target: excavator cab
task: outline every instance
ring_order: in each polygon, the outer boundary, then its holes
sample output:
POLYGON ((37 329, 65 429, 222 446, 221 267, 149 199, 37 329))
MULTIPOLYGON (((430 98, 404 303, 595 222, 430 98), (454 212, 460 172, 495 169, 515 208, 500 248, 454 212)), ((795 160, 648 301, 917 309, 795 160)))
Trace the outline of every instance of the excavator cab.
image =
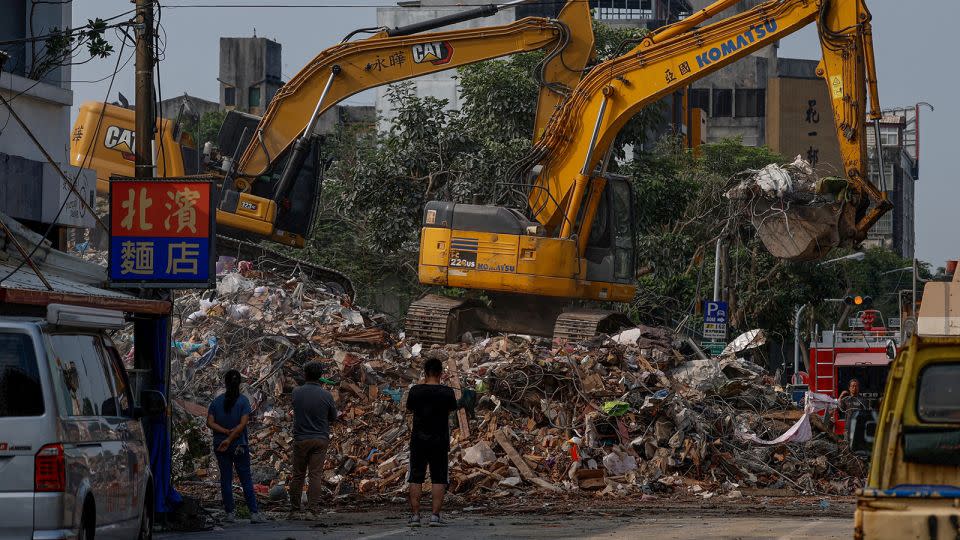
POLYGON ((405 327, 407 334, 425 343, 443 343, 455 341, 466 332, 510 332, 575 339, 616 331, 631 323, 623 313, 578 307, 579 302, 571 302, 576 290, 595 300, 626 301, 633 297, 635 274, 635 201, 629 178, 617 175, 604 175, 604 186, 582 258, 577 256, 577 239, 559 239, 547 234, 542 226, 515 209, 500 206, 461 204, 445 201, 429 201, 424 208, 419 267, 421 282, 439 286, 458 287, 472 279, 485 282, 486 301, 471 297, 451 298, 430 294, 414 302, 408 311, 405 327), (535 288, 538 295, 525 292, 535 288))
MULTIPOLYGON (((294 167, 295 172, 285 194, 278 196, 277 191, 280 179, 293 153, 288 151, 279 156, 271 156, 270 167, 252 182, 247 179, 234 179, 231 187, 222 191, 222 199, 219 204, 219 209, 231 215, 241 213, 245 210, 256 210, 250 205, 259 205, 263 201, 271 201, 275 209, 274 231, 270 238, 279 241, 285 238, 309 238, 318 206, 323 173, 325 168, 322 158, 322 137, 314 135, 308 141, 309 149, 302 161, 294 167)), ((254 136, 257 132, 261 117, 231 110, 226 116, 219 132, 217 144, 223 156, 231 157, 225 162, 232 167, 233 158, 250 145, 254 136)), ((242 227, 230 227, 227 220, 225 229, 236 236, 257 238, 258 234, 251 234, 242 227)))
POLYGON ((636 262, 635 197, 629 178, 621 175, 605 174, 606 185, 590 232, 590 237, 584 254, 588 262, 586 276, 589 281, 609 282, 629 284, 634 283, 636 262))

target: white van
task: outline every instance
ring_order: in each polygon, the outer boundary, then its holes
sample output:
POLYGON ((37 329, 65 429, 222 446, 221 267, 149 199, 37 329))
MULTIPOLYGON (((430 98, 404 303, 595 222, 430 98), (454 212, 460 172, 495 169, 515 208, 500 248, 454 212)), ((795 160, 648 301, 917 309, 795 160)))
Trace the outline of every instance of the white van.
POLYGON ((123 313, 105 310, 62 305, 50 305, 45 319, 0 316, 0 539, 150 539, 153 522, 153 491, 148 450, 139 417, 161 413, 164 407, 162 394, 148 391, 141 394, 140 407, 136 407, 120 356, 104 330, 123 327, 123 313))

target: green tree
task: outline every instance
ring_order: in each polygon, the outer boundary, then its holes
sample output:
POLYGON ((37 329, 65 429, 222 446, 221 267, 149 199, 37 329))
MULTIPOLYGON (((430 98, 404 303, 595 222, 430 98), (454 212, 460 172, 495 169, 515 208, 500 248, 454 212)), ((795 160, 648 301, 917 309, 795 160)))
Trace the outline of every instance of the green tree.
POLYGON ((217 111, 209 111, 202 114, 193 128, 187 130, 195 135, 197 144, 201 149, 205 142, 211 141, 216 143, 220 128, 226 115, 226 111, 217 111))

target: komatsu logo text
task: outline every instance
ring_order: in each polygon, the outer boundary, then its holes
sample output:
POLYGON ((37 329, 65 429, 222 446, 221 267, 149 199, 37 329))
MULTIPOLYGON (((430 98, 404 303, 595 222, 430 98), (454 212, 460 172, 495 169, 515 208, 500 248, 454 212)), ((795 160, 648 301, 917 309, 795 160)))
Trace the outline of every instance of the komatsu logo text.
POLYGON ((440 65, 448 63, 451 59, 454 51, 453 46, 448 42, 432 42, 428 43, 416 44, 412 46, 412 55, 414 63, 420 63, 429 62, 435 65, 440 65))
POLYGON ((699 68, 703 68, 759 40, 764 38, 768 35, 776 32, 778 27, 776 19, 769 19, 762 24, 750 28, 745 32, 734 39, 729 40, 718 47, 714 47, 696 57, 699 68))

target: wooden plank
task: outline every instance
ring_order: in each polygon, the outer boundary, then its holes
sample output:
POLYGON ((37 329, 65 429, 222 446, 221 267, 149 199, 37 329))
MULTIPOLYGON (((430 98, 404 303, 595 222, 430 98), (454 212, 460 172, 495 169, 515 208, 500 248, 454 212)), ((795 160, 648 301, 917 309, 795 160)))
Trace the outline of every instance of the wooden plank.
MULTIPOLYGON (((452 387, 454 390, 455 396, 458 400, 462 397, 461 386, 461 380, 459 374, 459 369, 456 361, 453 357, 447 358, 447 365, 449 372, 450 379, 452 383, 452 387)), ((457 411, 459 427, 461 435, 461 440, 467 440, 470 436, 469 420, 465 409, 461 408, 457 411)))
POLYGON ((546 490, 560 492, 560 488, 538 477, 509 441, 506 434, 502 431, 497 431, 494 435, 497 442, 520 473, 524 479, 546 490))

